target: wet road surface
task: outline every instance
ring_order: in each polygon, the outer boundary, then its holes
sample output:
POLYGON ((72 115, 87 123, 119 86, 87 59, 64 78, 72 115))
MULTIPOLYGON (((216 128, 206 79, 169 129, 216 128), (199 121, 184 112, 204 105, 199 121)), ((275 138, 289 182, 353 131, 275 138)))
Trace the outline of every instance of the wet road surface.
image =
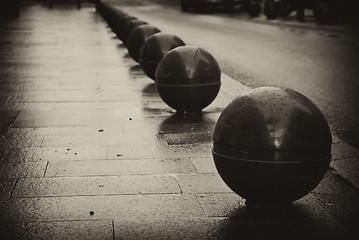
POLYGON ((190 115, 178 115, 161 100, 153 83, 129 56, 126 49, 115 36, 104 21, 95 11, 93 5, 84 4, 79 11, 74 4, 57 6, 52 9, 36 4, 24 8, 19 19, 1 23, 0 37, 0 118, 1 122, 0 157, 0 236, 5 239, 205 239, 261 239, 270 237, 277 239, 356 239, 359 195, 355 186, 359 186, 358 177, 343 166, 358 159, 359 151, 334 137, 332 167, 320 185, 307 196, 294 203, 292 208, 281 211, 253 211, 245 206, 244 199, 235 194, 225 185, 216 171, 211 153, 213 128, 223 108, 239 94, 250 89, 223 74, 221 91, 214 102, 200 114, 190 115), (337 170, 345 171, 339 175, 337 170))
POLYGON ((129 6, 125 4, 119 4, 125 10, 141 19, 146 19, 148 23, 156 26, 162 30, 178 35, 188 44, 199 46, 203 47, 216 57, 223 72, 246 85, 251 87, 268 86, 279 86, 291 88, 300 92, 311 99, 322 110, 329 122, 334 133, 343 140, 359 149, 359 109, 357 104, 359 100, 359 69, 357 65, 359 58, 359 30, 351 25, 318 26, 314 21, 311 10, 307 10, 307 22, 302 24, 295 21, 294 14, 289 19, 281 21, 280 20, 268 21, 262 16, 252 19, 248 17, 246 13, 235 12, 231 15, 218 12, 211 12, 199 14, 181 12, 178 4, 164 5, 145 4, 144 6, 129 6))

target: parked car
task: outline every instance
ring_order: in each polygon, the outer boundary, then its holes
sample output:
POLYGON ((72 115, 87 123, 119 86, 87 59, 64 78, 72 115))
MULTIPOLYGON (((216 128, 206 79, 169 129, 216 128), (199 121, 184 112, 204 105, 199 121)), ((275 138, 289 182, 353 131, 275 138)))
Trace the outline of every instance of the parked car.
POLYGON ((215 9, 222 9, 226 11, 227 12, 231 12, 234 8, 237 5, 241 5, 248 13, 250 15, 253 17, 258 16, 261 12, 261 6, 260 1, 262 0, 180 0, 181 7, 182 11, 188 12, 189 11, 200 12, 210 8, 215 9))
POLYGON ((269 19, 273 19, 278 17, 285 17, 289 15, 294 11, 297 11, 300 2, 305 9, 312 9, 315 19, 320 23, 331 23, 335 21, 339 15, 345 16, 350 19, 358 19, 358 15, 359 5, 358 1, 352 0, 264 0, 264 12, 265 16, 269 19))
POLYGON ((267 18, 272 19, 273 19, 279 16, 280 17, 285 17, 289 16, 292 12, 297 10, 300 2, 303 7, 309 9, 313 9, 316 0, 265 0, 264 5, 264 13, 267 18))
POLYGON ((196 12, 198 12, 208 7, 217 7, 221 4, 222 0, 182 0, 180 1, 181 5, 181 9, 186 12, 192 10, 196 12))

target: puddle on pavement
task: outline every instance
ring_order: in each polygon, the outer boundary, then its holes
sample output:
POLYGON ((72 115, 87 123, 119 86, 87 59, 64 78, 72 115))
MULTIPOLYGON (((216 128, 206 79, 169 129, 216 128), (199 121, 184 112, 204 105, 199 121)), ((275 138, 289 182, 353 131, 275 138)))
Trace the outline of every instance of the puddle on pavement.
POLYGON ((212 114, 210 114, 199 112, 201 113, 195 113, 185 114, 177 113, 172 115, 168 117, 160 124, 159 129, 159 136, 163 136, 166 141, 168 145, 202 144, 212 143, 213 133, 214 128, 216 120, 212 114))

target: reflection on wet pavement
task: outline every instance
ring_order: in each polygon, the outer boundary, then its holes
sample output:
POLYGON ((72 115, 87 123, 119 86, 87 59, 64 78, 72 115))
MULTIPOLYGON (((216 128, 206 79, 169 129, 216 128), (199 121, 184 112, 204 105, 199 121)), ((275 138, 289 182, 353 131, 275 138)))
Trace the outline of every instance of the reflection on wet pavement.
MULTIPOLYGON (((258 216, 249 212, 242 198, 231 192, 218 175, 212 159, 212 137, 214 126, 222 110, 233 98, 225 88, 213 103, 201 113, 184 115, 178 114, 161 101, 152 80, 146 77, 139 66, 127 56, 127 50, 122 47, 91 4, 83 3, 81 10, 72 5, 54 5, 51 10, 45 5, 35 4, 23 8, 20 18, 0 24, 0 235, 6 239, 112 239, 116 238, 139 239, 144 237, 148 239, 172 238, 183 239, 223 239, 244 237, 249 239, 283 231, 283 223, 288 228, 279 239, 287 239, 288 235, 306 238, 303 234, 317 228, 334 230, 320 234, 333 239, 343 232, 332 219, 328 218, 326 210, 310 196, 298 202, 296 206, 300 210, 289 213, 294 222, 286 222, 280 219, 270 222, 273 216, 258 216), (300 229, 292 228, 299 223, 300 229)), ((247 88, 227 80, 227 88, 235 89, 237 96, 247 88)))

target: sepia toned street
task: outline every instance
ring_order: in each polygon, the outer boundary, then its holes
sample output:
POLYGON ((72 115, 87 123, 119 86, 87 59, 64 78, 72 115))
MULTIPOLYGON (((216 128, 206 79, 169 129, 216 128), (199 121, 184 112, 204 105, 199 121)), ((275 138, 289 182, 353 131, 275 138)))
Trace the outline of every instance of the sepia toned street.
MULTIPOLYGON (((294 78, 294 83, 282 84, 285 78, 297 68, 309 68, 301 54, 283 50, 284 54, 295 56, 300 63, 285 61, 279 82, 264 82, 268 66, 256 71, 256 67, 250 68, 260 57, 240 60, 238 68, 244 75, 239 76, 227 54, 220 54, 222 48, 231 48, 225 43, 216 50, 211 48, 217 44, 215 40, 199 41, 200 37, 190 33, 179 23, 177 29, 156 19, 155 8, 160 12, 170 7, 156 3, 141 6, 113 1, 102 1, 107 5, 128 13, 159 27, 162 31, 176 34, 187 43, 205 48, 217 59, 222 69, 220 90, 214 101, 200 112, 183 114, 168 106, 159 95, 154 81, 145 74, 140 64, 132 59, 126 47, 117 37, 92 3, 83 1, 78 8, 75 1, 55 2, 51 9, 46 0, 22 4, 19 18, 0 21, 0 239, 329 239, 356 239, 359 233, 357 220, 359 216, 359 151, 354 145, 358 136, 348 134, 343 130, 348 122, 337 119, 338 111, 332 101, 342 101, 345 90, 333 90, 333 99, 325 102, 326 90, 331 86, 325 86, 323 92, 316 94, 316 83, 303 87, 294 78), (212 156, 214 128, 219 117, 228 104, 242 94, 256 87, 265 85, 291 87, 307 96, 323 110, 332 130, 331 163, 324 178, 313 191, 286 208, 260 209, 248 207, 244 199, 232 191, 223 181, 217 170, 212 156)), ((228 19, 223 21, 239 21, 246 25, 255 24, 259 28, 277 28, 276 24, 286 27, 285 23, 278 21, 261 25, 260 20, 228 19)), ((335 26, 312 30, 337 33, 343 31, 356 32, 348 26, 335 26)), ((348 99, 357 99, 357 83, 350 83, 348 99)), ((326 62, 314 71, 313 78, 322 78, 321 71, 332 64, 326 62)), ((358 110, 356 104, 346 105, 340 105, 348 112, 358 110)), ((353 80, 357 70, 343 74, 353 80)), ((202 14, 198 18, 215 19, 213 15, 202 14)), ((345 42, 354 42, 354 38, 344 36, 345 42)), ((311 30, 317 27, 309 22, 306 26, 311 30)), ((334 70, 338 75, 343 68, 339 67, 334 70)), ((275 78, 273 73, 268 75, 269 80, 275 78)), ((270 49, 269 44, 259 49, 270 49)))

